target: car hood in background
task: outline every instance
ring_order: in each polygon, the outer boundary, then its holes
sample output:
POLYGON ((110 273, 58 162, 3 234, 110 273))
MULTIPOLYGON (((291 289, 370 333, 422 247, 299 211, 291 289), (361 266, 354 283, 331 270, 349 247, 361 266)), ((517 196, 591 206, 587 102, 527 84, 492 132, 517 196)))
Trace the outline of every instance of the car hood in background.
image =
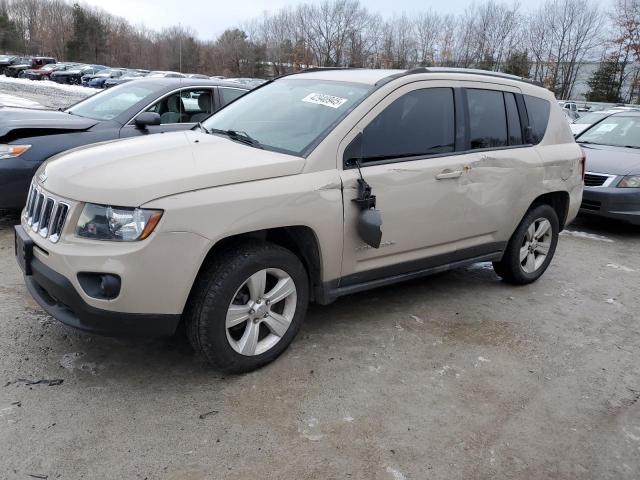
MULTIPOLYGON (((32 109, 45 109, 45 107, 38 102, 11 95, 5 94, 0 93, 0 107, 14 107, 32 109)), ((0 112, 5 112, 6 110, 2 109, 0 112)), ((2 124, 2 120, 0 120, 0 125, 2 124)))
POLYGON ((640 173, 640 149, 613 146, 590 144, 580 144, 586 154, 586 170, 590 172, 617 175, 626 175, 630 173, 640 173))
POLYGON ((127 139, 74 149, 51 158, 39 169, 46 179, 45 188, 55 194, 79 201, 122 206, 139 206, 158 198, 190 191, 237 183, 284 176, 300 173, 305 165, 304 158, 254 148, 219 136, 192 131, 182 131, 127 139))
POLYGON ((579 134, 581 133, 591 126, 590 124, 581 124, 571 123, 569 126, 574 136, 579 134))
POLYGON ((40 130, 63 130, 67 131, 72 130, 86 130, 100 122, 97 120, 73 115, 59 111, 51 110, 34 110, 22 108, 2 108, 0 118, 0 139, 15 130, 29 130, 33 129, 40 130))

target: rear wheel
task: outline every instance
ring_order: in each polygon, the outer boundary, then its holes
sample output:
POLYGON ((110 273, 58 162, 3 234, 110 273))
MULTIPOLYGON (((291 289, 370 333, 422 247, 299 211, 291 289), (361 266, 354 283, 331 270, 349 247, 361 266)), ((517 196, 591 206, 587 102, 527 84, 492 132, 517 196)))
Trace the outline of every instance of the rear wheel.
POLYGON ((195 286, 186 314, 187 333, 194 349, 205 357, 212 366, 229 373, 242 373, 256 369, 272 361, 284 351, 298 332, 306 312, 308 301, 308 281, 307 274, 300 260, 290 251, 276 245, 264 243, 247 243, 226 251, 217 259, 206 266, 195 286))
POLYGON ((533 208, 527 213, 510 240, 505 251, 502 260, 493 264, 495 272, 507 282, 515 284, 527 284, 535 281, 545 272, 553 257, 557 245, 559 233, 559 222, 556 212, 551 206, 544 204, 533 208))

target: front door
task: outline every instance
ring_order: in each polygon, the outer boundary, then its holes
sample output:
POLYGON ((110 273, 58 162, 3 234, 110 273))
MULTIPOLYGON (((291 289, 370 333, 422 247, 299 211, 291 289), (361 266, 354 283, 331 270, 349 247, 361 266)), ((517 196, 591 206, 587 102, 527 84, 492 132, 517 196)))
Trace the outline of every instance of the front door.
MULTIPOLYGON (((496 237, 501 221, 488 204, 503 184, 490 175, 478 175, 473 170, 492 161, 487 148, 471 148, 467 116, 468 104, 464 89, 452 87, 452 82, 429 81, 407 85, 397 90, 370 111, 347 137, 341 146, 340 156, 353 156, 353 141, 362 143, 359 155, 362 175, 371 186, 382 216, 382 243, 378 249, 367 246, 360 239, 357 232, 358 207, 350 200, 356 197, 359 170, 348 165, 342 172, 344 199, 344 255, 341 286, 345 286, 487 255, 494 254, 502 248, 496 237)), ((502 118, 489 111, 489 124, 500 127, 475 132, 491 145, 508 146, 506 118, 502 92, 496 92, 500 97, 502 118)))

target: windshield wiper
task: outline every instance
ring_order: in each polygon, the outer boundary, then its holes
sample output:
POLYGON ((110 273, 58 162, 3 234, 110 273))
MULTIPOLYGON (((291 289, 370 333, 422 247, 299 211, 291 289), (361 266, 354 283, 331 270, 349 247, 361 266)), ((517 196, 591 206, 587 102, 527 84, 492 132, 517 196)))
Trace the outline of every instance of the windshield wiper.
POLYGON ((209 133, 217 134, 221 134, 226 136, 231 139, 245 144, 251 146, 255 148, 264 149, 264 148, 260 142, 252 137, 247 133, 243 131, 231 130, 214 129, 210 129, 209 133))
POLYGON ((208 134, 212 133, 201 123, 203 122, 197 122, 196 126, 203 132, 207 134, 208 134))

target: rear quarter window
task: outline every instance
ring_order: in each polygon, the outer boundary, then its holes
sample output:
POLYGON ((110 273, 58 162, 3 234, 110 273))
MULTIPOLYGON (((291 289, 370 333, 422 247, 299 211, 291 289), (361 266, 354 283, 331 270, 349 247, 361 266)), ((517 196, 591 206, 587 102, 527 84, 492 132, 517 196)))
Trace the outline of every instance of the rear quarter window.
POLYGON ((529 125, 531 129, 529 141, 535 145, 541 142, 545 134, 549 120, 550 108, 550 102, 540 98, 528 95, 523 95, 529 121, 529 125))

